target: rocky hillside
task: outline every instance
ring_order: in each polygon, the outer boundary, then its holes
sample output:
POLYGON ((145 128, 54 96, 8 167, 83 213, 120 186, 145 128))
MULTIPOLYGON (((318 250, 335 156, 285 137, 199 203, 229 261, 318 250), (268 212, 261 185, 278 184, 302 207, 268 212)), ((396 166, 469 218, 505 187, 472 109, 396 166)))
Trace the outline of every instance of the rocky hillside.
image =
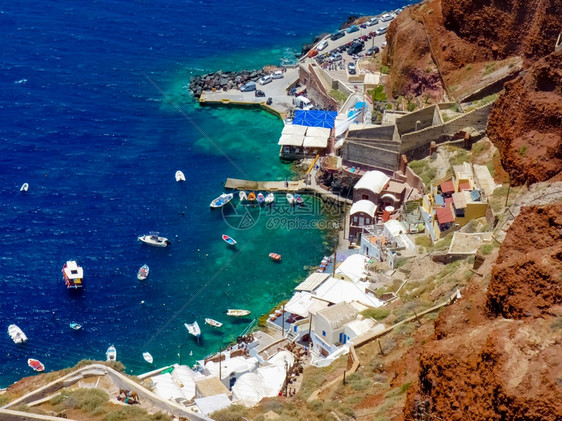
POLYGON ((454 305, 442 312, 436 322, 434 339, 424 346, 419 359, 420 364, 417 384, 410 389, 404 413, 406 420, 430 420, 434 419, 459 420, 561 420, 562 416, 560 378, 562 371, 562 294, 560 280, 562 269, 562 203, 547 206, 524 208, 513 223, 499 252, 487 292, 475 282, 463 291, 463 297, 454 305))
MULTIPOLYGON (((434 77, 440 78, 437 67, 452 96, 462 96, 462 92, 454 92, 458 81, 470 79, 476 81, 498 69, 494 64, 515 56, 521 56, 529 63, 552 52, 562 25, 562 0, 430 0, 408 8, 390 25, 387 35, 388 48, 382 60, 391 67, 391 90, 394 95, 416 95, 421 89, 433 93, 438 85, 434 77), (412 81, 419 84, 412 89, 412 81)), ((514 68, 513 63, 508 63, 507 73, 514 68)), ((497 75, 500 80, 504 75, 497 75)))
POLYGON ((532 183, 553 178, 560 179, 562 166, 562 51, 558 51, 539 60, 522 75, 505 85, 505 91, 493 106, 488 125, 488 135, 500 152, 503 166, 509 174, 512 184, 532 183))

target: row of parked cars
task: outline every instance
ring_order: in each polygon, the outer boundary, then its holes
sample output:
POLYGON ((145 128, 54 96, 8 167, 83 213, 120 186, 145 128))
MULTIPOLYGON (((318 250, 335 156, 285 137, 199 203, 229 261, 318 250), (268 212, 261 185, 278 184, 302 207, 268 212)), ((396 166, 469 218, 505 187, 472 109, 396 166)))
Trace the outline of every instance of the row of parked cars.
MULTIPOLYGON (((258 81, 261 86, 271 83, 275 79, 280 79, 284 77, 283 72, 279 70, 269 75, 262 76, 258 81)), ((257 88, 256 83, 251 81, 243 85, 239 90, 243 92, 255 91, 257 88)), ((265 96, 265 94, 263 95, 256 94, 256 96, 265 96)), ((262 91, 257 91, 260 92, 262 91)))

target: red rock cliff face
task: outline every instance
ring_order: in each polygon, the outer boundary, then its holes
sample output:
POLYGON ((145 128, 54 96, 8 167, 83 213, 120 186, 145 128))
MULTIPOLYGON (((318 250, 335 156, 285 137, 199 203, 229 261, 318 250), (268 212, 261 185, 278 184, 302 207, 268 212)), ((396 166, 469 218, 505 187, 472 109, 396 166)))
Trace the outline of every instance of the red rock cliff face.
POLYGON ((506 84, 505 91, 495 103, 491 112, 488 125, 488 135, 500 152, 503 167, 509 173, 512 184, 532 183, 553 178, 559 179, 562 168, 562 51, 557 51, 538 61, 515 80, 506 84))
POLYGON ((560 329, 560 316, 562 309, 560 276, 562 256, 562 204, 524 209, 514 222, 500 250, 487 295, 479 285, 472 285, 464 291, 461 299, 441 313, 436 323, 434 340, 425 345, 420 357, 419 383, 410 388, 404 413, 406 420, 519 420, 554 421, 562 419, 562 390, 559 383, 562 371, 562 337, 560 329), (520 271, 516 268, 533 267, 520 271))

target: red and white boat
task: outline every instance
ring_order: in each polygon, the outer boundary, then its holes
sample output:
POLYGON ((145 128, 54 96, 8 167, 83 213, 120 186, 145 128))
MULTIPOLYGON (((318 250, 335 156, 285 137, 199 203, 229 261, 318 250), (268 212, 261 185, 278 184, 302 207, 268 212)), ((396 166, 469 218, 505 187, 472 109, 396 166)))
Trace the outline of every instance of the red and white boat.
POLYGON ((44 366, 40 361, 35 359, 29 358, 28 361, 28 366, 35 370, 35 371, 42 372, 43 372, 45 368, 44 366))
POLYGON ((277 261, 281 261, 281 255, 280 255, 276 253, 270 253, 269 256, 272 260, 277 261))
POLYGON ((149 273, 150 270, 148 265, 144 264, 139 270, 137 275, 137 279, 140 280, 144 280, 148 277, 149 273))
POLYGON ((236 245, 237 243, 233 238, 225 234, 223 234, 222 237, 223 240, 228 244, 232 246, 236 245))
POLYGON ((62 271, 63 275, 67 288, 82 288, 83 284, 82 285, 83 279, 83 269, 77 265, 76 261, 67 261, 63 267, 62 271))

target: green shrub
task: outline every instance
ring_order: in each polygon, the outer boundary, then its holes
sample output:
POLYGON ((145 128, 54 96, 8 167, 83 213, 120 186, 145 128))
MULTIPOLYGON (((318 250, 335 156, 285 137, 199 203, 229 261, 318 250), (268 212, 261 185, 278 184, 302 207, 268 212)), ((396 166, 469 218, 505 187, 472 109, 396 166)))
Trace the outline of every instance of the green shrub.
POLYGON ((378 307, 380 308, 370 308, 362 311, 361 314, 365 317, 374 318, 372 319, 378 320, 382 320, 387 317, 390 313, 389 309, 382 307, 378 307))
POLYGON ((431 247, 433 244, 431 238, 427 236, 423 235, 420 235, 416 237, 415 242, 416 245, 426 247, 431 247))
POLYGON ((415 110, 416 109, 416 105, 415 102, 409 102, 406 107, 407 109, 407 111, 411 112, 415 110))
POLYGON ((482 254, 486 255, 490 255, 492 252, 494 248, 493 244, 486 244, 482 246, 481 249, 482 254))
POLYGON ((224 409, 217 411, 213 412, 210 416, 213 420, 218 421, 244 421, 248 414, 248 410, 244 405, 235 404, 224 409))
POLYGON ((380 71, 383 74, 389 74, 390 72, 390 70, 388 66, 382 65, 381 64, 380 71))
POLYGON ((518 151, 519 155, 524 157, 525 155, 526 157, 527 147, 528 146, 522 146, 522 147, 518 149, 518 151))
POLYGON ((401 389, 400 393, 404 393, 407 392, 407 391, 410 387, 411 386, 411 382, 410 382, 403 384, 401 387, 401 389))
POLYGON ((347 96, 343 93, 340 91, 336 89, 332 89, 329 94, 330 96, 338 102, 343 104, 347 99, 347 96))
POLYGON ((80 409, 86 412, 92 413, 97 412, 105 407, 109 400, 108 394, 103 390, 95 388, 89 389, 81 388, 69 393, 63 403, 67 408, 80 409))

